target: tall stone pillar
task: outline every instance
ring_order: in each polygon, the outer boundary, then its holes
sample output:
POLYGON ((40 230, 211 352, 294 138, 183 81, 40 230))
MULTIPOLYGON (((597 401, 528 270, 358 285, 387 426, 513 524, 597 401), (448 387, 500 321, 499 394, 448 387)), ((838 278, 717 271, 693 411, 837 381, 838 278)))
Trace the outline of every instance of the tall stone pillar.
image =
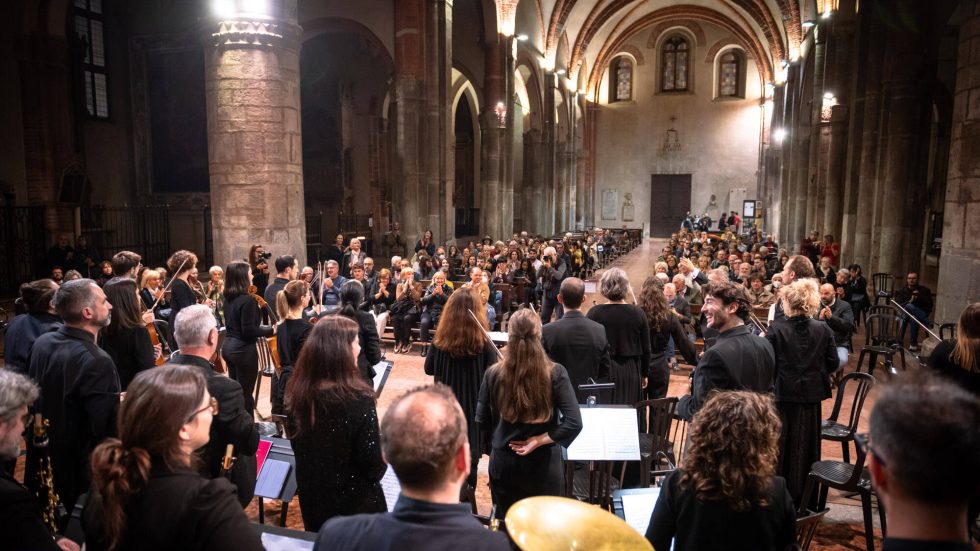
POLYGON ((452 196, 454 188, 454 137, 452 125, 452 100, 450 96, 452 83, 452 0, 426 0, 425 59, 425 113, 423 163, 425 175, 420 207, 426 220, 425 227, 433 231, 438 241, 444 243, 455 242, 455 213, 452 196))
POLYGON ((806 190, 806 232, 816 229, 822 231, 821 227, 823 222, 822 210, 823 196, 820 192, 825 182, 826 174, 820 170, 820 159, 825 151, 827 138, 822 131, 821 117, 824 89, 824 78, 826 63, 827 35, 829 31, 829 23, 822 21, 813 30, 813 52, 811 62, 813 67, 812 80, 812 99, 809 117, 811 134, 809 145, 809 166, 806 190))
POLYGON ((544 201, 538 208, 543 209, 541 218, 543 225, 537 230, 541 235, 550 236, 557 230, 556 223, 556 205, 559 180, 556 176, 557 169, 556 160, 558 133, 555 96, 557 92, 557 79, 555 73, 548 71, 544 71, 543 134, 545 148, 544 155, 541 160, 544 168, 544 179, 542 183, 544 190, 544 201))
POLYGON ((854 31, 854 0, 843 0, 839 5, 833 21, 828 47, 828 60, 825 77, 825 89, 834 94, 838 104, 832 108, 829 124, 824 206, 822 226, 824 231, 834 236, 839 244, 842 240, 846 155, 851 100, 853 96, 851 88, 854 60, 852 44, 854 31))
POLYGON ((482 189, 481 220, 481 233, 496 239, 501 237, 502 221, 500 209, 504 188, 505 171, 504 160, 510 156, 505 152, 507 145, 507 120, 514 115, 508 112, 508 105, 506 89, 505 65, 506 61, 503 40, 502 34, 496 42, 486 45, 486 70, 484 91, 485 109, 481 116, 481 177, 482 189))
POLYGON ((586 99, 585 104, 584 144, 586 151, 587 160, 585 164, 585 223, 587 228, 594 228, 596 224, 595 203, 596 205, 595 166, 596 136, 596 124, 599 108, 597 104, 586 99))
POLYGON ((425 117, 426 110, 424 81, 425 71, 424 47, 425 19, 425 4, 423 0, 399 0, 394 2, 395 36, 395 70, 393 90, 392 118, 394 134, 392 164, 392 220, 400 223, 408 243, 414 243, 425 229, 429 229, 427 216, 419 209, 425 177, 421 161, 424 141, 425 117))
POLYGON ((811 114, 808 107, 803 101, 803 92, 801 83, 803 78, 801 65, 797 62, 789 66, 787 88, 795 91, 795 100, 792 124, 789 128, 789 175, 790 183, 788 191, 789 201, 789 222, 787 235, 781 236, 781 240, 788 251, 795 250, 806 232, 806 208, 809 174, 808 170, 811 114))
POLYGON ((963 22, 960 31, 952 128, 952 136, 944 215, 943 238, 935 316, 936 322, 955 322, 966 304, 980 301, 980 109, 969 107, 980 95, 980 56, 970 54, 980 50, 980 2, 967 3, 965 12, 969 14, 963 22))
POLYGON ((295 254, 304 264, 306 256, 305 216, 300 118, 299 68, 300 28, 297 23, 296 0, 286 0, 276 5, 277 12, 264 16, 243 14, 213 22, 205 56, 207 115, 214 257, 219 264, 246 257, 251 244, 260 243, 275 254, 295 254))

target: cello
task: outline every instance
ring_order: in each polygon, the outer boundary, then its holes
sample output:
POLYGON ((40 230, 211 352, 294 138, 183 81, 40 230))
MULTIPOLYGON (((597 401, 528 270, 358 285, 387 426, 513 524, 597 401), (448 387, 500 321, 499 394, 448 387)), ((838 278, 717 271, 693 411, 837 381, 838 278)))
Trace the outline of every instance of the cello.
MULTIPOLYGON (((268 337, 261 337, 256 341, 259 357, 260 369, 261 373, 270 374, 273 369, 277 377, 281 376, 282 370, 278 354, 277 339, 276 335, 268 337)), ((248 293, 257 303, 260 309, 267 311, 274 325, 279 323, 278 317, 274 311, 263 298, 257 292, 257 286, 251 285, 248 289, 248 293)))

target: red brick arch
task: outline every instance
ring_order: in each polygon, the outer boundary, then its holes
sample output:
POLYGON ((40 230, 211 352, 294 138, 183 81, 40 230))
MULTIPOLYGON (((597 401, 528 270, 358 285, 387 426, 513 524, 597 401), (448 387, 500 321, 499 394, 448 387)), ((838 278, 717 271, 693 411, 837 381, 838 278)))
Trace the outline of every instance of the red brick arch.
POLYGON ((626 53, 632 56, 635 60, 637 66, 641 66, 645 64, 645 59, 640 49, 632 45, 627 44, 618 49, 618 53, 626 53))
POLYGON ((695 37, 697 46, 705 46, 706 42, 705 32, 699 23, 692 19, 676 19, 678 20, 664 21, 657 24, 651 29, 647 45, 647 49, 655 49, 660 36, 668 29, 676 27, 682 27, 686 29, 695 37))
POLYGON ((735 38, 731 36, 727 36, 717 41, 709 48, 705 57, 705 63, 712 63, 719 52, 723 49, 729 46, 737 46, 744 50, 746 47, 735 38))

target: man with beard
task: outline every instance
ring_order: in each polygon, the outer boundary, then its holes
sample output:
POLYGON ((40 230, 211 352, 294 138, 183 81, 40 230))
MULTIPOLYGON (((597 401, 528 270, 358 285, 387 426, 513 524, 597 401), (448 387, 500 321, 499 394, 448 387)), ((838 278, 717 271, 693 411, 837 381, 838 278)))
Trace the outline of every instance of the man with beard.
POLYGON ((691 393, 681 398, 678 404, 678 415, 689 420, 703 406, 712 390, 746 390, 765 393, 773 392, 775 371, 775 360, 773 348, 765 338, 753 335, 744 321, 751 309, 743 287, 726 282, 713 283, 708 287, 702 312, 707 319, 707 327, 719 331, 718 336, 713 345, 705 351, 693 373, 691 393))
POLYGON ((112 307, 101 288, 92 279, 79 279, 64 283, 53 296, 54 307, 65 323, 58 331, 44 334, 35 341, 29 365, 29 376, 40 386, 40 397, 33 410, 50 421, 49 444, 55 488, 67 509, 72 510, 79 495, 89 490, 90 482, 89 455, 98 444, 116 434, 116 415, 120 400, 120 381, 112 358, 95 344, 99 331, 109 325, 112 307))

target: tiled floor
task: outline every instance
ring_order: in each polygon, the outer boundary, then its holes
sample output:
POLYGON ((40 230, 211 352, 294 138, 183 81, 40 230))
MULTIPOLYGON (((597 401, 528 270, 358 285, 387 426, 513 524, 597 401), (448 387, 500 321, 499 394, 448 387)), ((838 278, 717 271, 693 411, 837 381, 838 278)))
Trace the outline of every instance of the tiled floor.
MULTIPOLYGON (((839 496, 831 492, 830 511, 818 531, 811 549, 820 550, 864 549, 863 524, 859 500, 839 496)), ((431 382, 431 378, 423 373, 423 359, 418 355, 418 346, 411 355, 393 354, 389 343, 387 358, 394 361, 394 367, 378 403, 379 415, 383 416, 385 410, 395 397, 409 388, 431 382)), ((652 272, 654 262, 663 244, 655 241, 649 240, 629 254, 617 260, 614 264, 628 272, 633 288, 639 290, 644 279, 652 272)), ((490 498, 486 471, 488 459, 485 455, 481 461, 477 494, 478 508, 481 514, 488 514, 490 509, 490 498)), ((690 366, 682 366, 681 371, 672 373, 669 390, 670 396, 681 396, 689 390, 690 366)), ((298 499, 294 499, 289 510, 287 526, 302 529, 302 521, 299 515, 298 499)), ((825 443, 822 451, 823 459, 842 459, 841 446, 836 443, 825 443)), ((861 427, 865 429, 876 391, 872 390, 861 416, 861 427)), ((825 417, 830 415, 833 405, 833 399, 823 402, 825 417)), ((269 403, 267 398, 261 398, 260 411, 268 414, 269 403)), ((257 520, 257 507, 254 501, 247 512, 257 520)), ((597 295, 586 301, 590 306, 594 301, 602 303, 601 297, 597 295)), ((277 513, 267 518, 267 522, 278 522, 277 513)), ((267 395, 269 381, 265 379, 262 394, 267 395)), ((856 354, 847 369, 851 371, 856 363, 856 354)), ((862 339, 858 336, 854 346, 859 346, 862 339)))

